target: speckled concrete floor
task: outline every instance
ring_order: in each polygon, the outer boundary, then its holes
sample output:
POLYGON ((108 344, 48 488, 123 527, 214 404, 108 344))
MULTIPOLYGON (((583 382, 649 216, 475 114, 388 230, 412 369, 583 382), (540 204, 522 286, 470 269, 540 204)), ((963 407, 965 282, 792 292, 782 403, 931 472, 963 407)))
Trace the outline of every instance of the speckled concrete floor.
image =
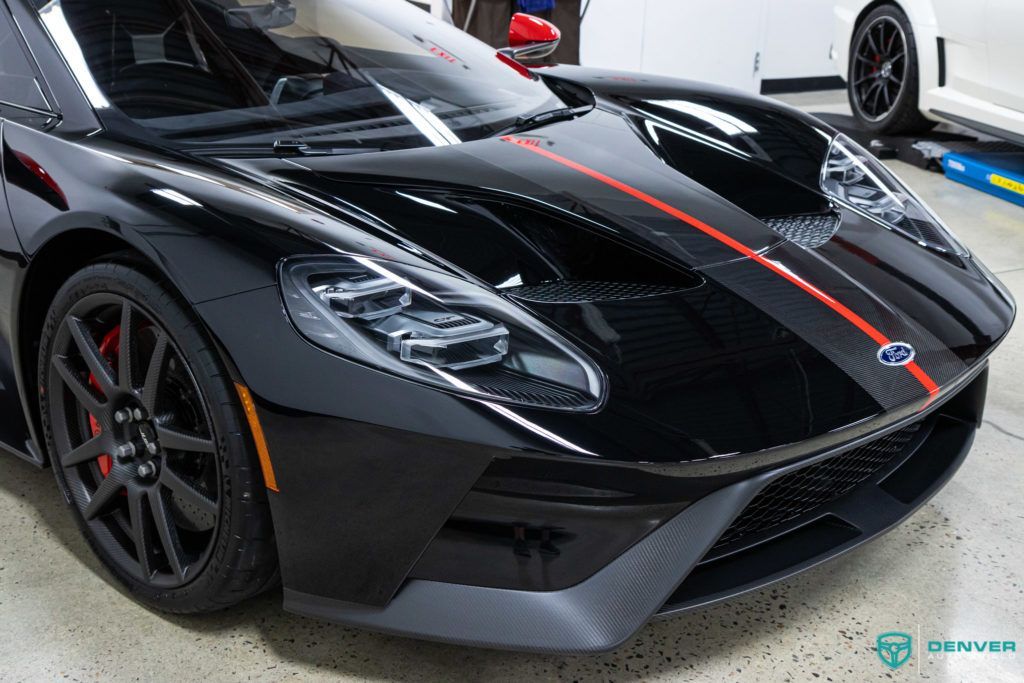
MULTIPOLYGON (((925 677, 931 680, 1024 681, 1024 660, 977 654, 950 655, 939 661, 915 657, 901 671, 891 672, 879 663, 873 650, 876 635, 890 629, 922 634, 925 639, 1024 640, 1024 367, 1024 326, 1019 326, 994 359, 987 419, 968 461, 953 481, 904 525, 866 547, 784 583, 707 610, 648 626, 618 652, 600 657, 546 657, 456 648, 351 630, 285 614, 277 592, 225 613, 203 618, 170 617, 140 608, 107 581, 60 502, 50 474, 9 458, 0 458, 0 679, 7 680, 315 680, 509 680, 866 681, 925 677)), ((1024 210, 904 165, 893 165, 1024 302, 1024 210)))

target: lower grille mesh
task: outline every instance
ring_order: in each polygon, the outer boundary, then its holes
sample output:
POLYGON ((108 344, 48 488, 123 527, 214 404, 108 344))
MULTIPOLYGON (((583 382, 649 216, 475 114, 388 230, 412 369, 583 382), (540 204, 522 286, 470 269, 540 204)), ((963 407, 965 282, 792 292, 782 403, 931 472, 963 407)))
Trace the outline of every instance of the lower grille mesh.
POLYGON ((725 532, 713 549, 728 545, 746 536, 768 530, 797 518, 846 494, 867 480, 905 451, 916 433, 921 429, 922 423, 918 422, 869 443, 818 463, 794 471, 775 480, 763 489, 725 532))

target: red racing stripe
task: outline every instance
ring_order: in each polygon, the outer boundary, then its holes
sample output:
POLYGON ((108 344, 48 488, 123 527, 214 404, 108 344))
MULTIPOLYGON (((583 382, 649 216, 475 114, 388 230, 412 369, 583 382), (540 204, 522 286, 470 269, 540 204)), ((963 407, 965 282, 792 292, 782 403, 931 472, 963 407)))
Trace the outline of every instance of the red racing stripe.
MULTIPOLYGON (((822 290, 774 262, 765 258, 748 247, 713 227, 688 214, 629 185, 543 148, 535 141, 505 135, 503 140, 540 155, 603 183, 637 199, 697 229, 768 269, 800 288, 829 307, 848 321, 880 346, 888 345, 892 340, 853 311, 822 290)), ((904 366, 932 397, 941 390, 928 374, 914 361, 904 366)))

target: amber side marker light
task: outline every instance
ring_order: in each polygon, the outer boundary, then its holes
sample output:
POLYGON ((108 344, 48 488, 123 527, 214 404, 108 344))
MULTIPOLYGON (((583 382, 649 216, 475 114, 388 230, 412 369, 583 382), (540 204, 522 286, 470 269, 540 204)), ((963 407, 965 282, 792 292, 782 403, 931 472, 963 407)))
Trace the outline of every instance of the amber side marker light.
POLYGON ((253 399, 249 390, 243 385, 236 383, 235 386, 245 412, 256 447, 266 487, 271 491, 279 492, 268 449, 262 427, 258 417, 253 399))

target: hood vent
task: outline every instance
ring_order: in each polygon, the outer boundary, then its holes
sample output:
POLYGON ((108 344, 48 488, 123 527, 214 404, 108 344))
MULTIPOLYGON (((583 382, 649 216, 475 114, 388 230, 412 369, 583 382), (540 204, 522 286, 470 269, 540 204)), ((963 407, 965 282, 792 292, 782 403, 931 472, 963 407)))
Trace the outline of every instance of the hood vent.
POLYGON ((652 242, 626 240, 613 229, 576 220, 573 216, 528 203, 519 203, 507 195, 495 196, 476 191, 461 191, 427 188, 374 186, 337 183, 334 192, 390 224, 394 230, 421 249, 434 253, 507 295, 541 303, 574 303, 650 297, 699 287, 704 281, 699 275, 660 254, 657 236, 652 233, 652 242))
POLYGON ((805 248, 812 249, 820 247, 829 241, 838 231, 840 224, 840 217, 832 212, 825 214, 787 216, 763 219, 765 224, 787 239, 805 248))
POLYGON ((684 289, 686 287, 636 282, 578 281, 552 281, 538 284, 521 286, 502 290, 504 294, 529 302, 549 304, 572 304, 628 300, 667 295, 684 289))

